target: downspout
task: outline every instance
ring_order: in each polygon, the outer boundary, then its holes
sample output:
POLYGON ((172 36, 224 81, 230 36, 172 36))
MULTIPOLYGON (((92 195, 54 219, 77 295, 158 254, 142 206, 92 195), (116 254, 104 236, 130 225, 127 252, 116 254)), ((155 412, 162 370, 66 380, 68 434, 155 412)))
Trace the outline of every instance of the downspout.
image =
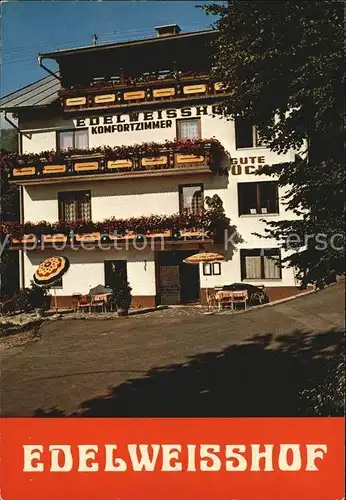
MULTIPOLYGON (((23 134, 26 137, 30 138, 30 134, 26 134, 25 132, 22 132, 20 128, 13 122, 9 119, 7 115, 8 111, 5 110, 4 113, 4 118, 6 122, 8 122, 18 133, 20 138, 23 134)), ((20 149, 19 153, 22 154, 22 152, 20 149)), ((21 139, 20 141, 20 146, 21 144, 21 139)))
POLYGON ((19 134, 21 134, 21 131, 19 127, 7 117, 8 110, 4 112, 4 117, 5 121, 6 121, 15 129, 16 129, 19 134))
POLYGON ((52 71, 42 63, 42 60, 45 58, 39 55, 38 57, 38 61, 41 68, 48 72, 48 73, 54 77, 59 81, 61 82, 62 80, 57 74, 52 71))

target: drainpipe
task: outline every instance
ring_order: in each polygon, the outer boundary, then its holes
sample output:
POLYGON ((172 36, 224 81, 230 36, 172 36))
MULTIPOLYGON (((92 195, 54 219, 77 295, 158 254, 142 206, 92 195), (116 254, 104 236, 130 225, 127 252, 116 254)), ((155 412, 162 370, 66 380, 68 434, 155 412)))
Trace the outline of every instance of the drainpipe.
MULTIPOLYGON (((25 132, 22 132, 20 128, 14 122, 9 119, 7 115, 8 113, 9 112, 5 110, 4 113, 4 120, 10 124, 18 133, 19 134, 20 142, 19 144, 21 145, 21 136, 25 135, 23 136, 30 138, 30 134, 26 134, 25 132)), ((20 149, 19 153, 22 154, 22 152, 20 149)))
POLYGON ((13 128, 17 130, 18 133, 21 134, 21 131, 19 127, 13 122, 9 119, 7 115, 8 111, 5 111, 4 113, 4 117, 5 121, 7 121, 13 128))
POLYGON ((42 56, 38 56, 38 60, 40 67, 44 69, 46 71, 51 75, 61 82, 62 80, 57 74, 52 71, 42 63, 43 58, 44 59, 42 56))

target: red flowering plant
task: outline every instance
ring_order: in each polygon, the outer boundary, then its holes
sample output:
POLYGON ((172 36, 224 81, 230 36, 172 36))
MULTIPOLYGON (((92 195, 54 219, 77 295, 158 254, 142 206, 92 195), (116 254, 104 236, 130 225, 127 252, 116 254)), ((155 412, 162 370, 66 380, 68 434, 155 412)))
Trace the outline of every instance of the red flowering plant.
POLYGON ((206 213, 183 215, 178 214, 170 215, 156 215, 137 217, 132 217, 128 219, 120 219, 112 218, 99 222, 81 220, 69 221, 62 221, 51 223, 44 221, 36 223, 27 222, 24 224, 13 222, 2 224, 2 230, 4 234, 8 234, 13 238, 20 238, 24 235, 33 234, 39 237, 42 235, 61 233, 70 236, 73 230, 73 234, 99 232, 103 234, 112 234, 125 235, 130 232, 143 235, 155 234, 175 228, 179 229, 208 230, 209 220, 206 213))
POLYGON ((74 156, 85 156, 97 154, 104 155, 106 160, 110 160, 125 159, 133 157, 141 157, 145 156, 152 157, 159 156, 162 152, 169 151, 178 152, 182 154, 189 154, 199 156, 205 155, 208 152, 211 160, 211 167, 218 164, 223 155, 227 154, 222 145, 218 140, 214 138, 208 139, 186 139, 161 142, 149 142, 140 144, 117 146, 104 146, 88 149, 71 149, 59 151, 44 151, 40 153, 29 153, 21 155, 17 153, 3 153, 1 159, 6 165, 10 169, 23 165, 41 165, 48 164, 65 163, 74 156))

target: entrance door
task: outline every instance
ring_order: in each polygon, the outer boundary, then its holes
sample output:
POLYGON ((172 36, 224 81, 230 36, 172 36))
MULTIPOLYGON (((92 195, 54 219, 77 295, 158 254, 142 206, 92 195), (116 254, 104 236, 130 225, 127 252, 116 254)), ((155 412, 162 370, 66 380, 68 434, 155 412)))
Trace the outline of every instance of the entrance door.
POLYGON ((104 262, 104 267, 105 285, 113 289, 117 287, 119 280, 123 281, 127 281, 127 260, 108 260, 104 262))
POLYGON ((164 305, 175 305, 199 301, 200 293, 199 266, 195 265, 186 264, 182 261, 196 251, 185 251, 169 252, 163 251, 158 253, 158 282, 160 299, 160 303, 164 305))

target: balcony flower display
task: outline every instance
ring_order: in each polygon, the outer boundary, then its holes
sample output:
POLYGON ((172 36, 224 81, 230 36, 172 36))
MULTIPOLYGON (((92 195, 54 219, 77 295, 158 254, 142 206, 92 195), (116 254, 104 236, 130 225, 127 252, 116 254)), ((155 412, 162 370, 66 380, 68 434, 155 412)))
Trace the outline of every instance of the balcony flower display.
POLYGON ((80 156, 84 157, 99 154, 106 160, 113 160, 133 158, 156 157, 169 152, 191 155, 200 156, 208 155, 210 167, 216 169, 222 157, 227 154, 221 143, 215 138, 208 139, 188 139, 159 142, 150 142, 125 146, 105 146, 88 149, 71 149, 60 151, 43 151, 39 153, 26 154, 8 153, 1 151, 1 159, 8 171, 23 166, 39 166, 59 164, 65 164, 73 158, 80 156))

